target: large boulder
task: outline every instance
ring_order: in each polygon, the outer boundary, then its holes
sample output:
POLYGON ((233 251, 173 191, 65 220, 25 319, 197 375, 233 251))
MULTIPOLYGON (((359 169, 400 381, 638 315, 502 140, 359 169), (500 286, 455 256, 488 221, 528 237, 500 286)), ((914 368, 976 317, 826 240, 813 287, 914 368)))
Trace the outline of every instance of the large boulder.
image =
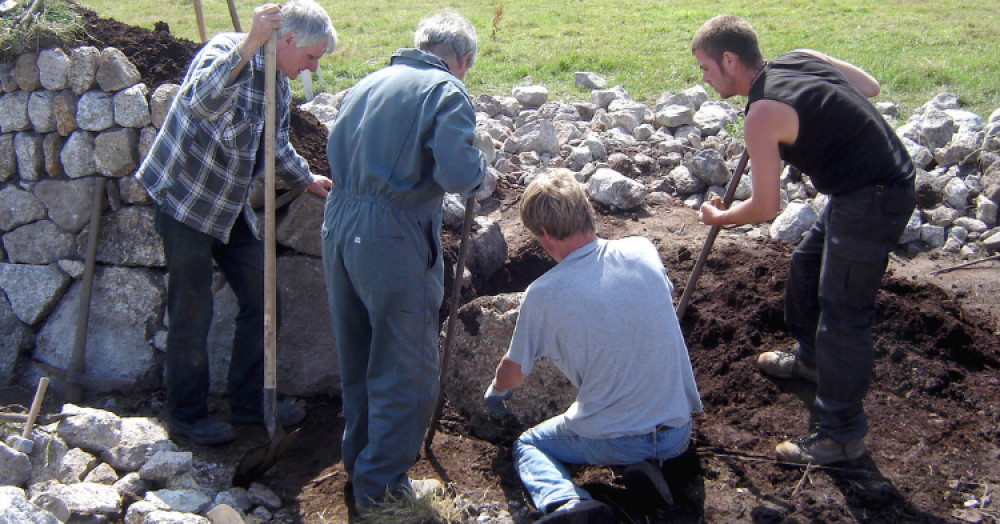
POLYGON ((448 399, 469 421, 469 426, 476 435, 489 441, 512 436, 524 429, 565 411, 575 398, 576 390, 548 359, 543 359, 535 364, 529 377, 516 390, 508 405, 514 416, 502 420, 489 413, 483 399, 483 394, 491 382, 498 362, 507 351, 518 315, 523 293, 479 297, 460 308, 449 367, 444 382, 444 392, 448 399))

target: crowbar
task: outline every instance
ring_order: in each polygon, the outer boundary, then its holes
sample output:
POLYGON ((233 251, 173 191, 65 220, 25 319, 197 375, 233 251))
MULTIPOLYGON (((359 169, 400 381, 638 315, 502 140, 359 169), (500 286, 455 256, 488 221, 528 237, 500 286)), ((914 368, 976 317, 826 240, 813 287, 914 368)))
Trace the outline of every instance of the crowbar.
POLYGON ((435 434, 438 427, 444 403, 444 387, 450 361, 451 348, 456 326, 456 319, 458 306, 460 299, 461 285, 468 248, 468 240, 474 215, 475 200, 473 195, 466 200, 464 219, 461 234, 459 251, 454 274, 449 311, 448 322, 439 373, 440 390, 430 426, 424 442, 425 451, 429 452, 435 434))
POLYGON ((65 393, 67 400, 73 403, 79 403, 83 397, 82 387, 103 392, 119 389, 131 385, 131 380, 121 379, 92 377, 84 375, 88 323, 96 262, 96 254, 105 184, 106 180, 103 176, 96 176, 94 185, 85 267, 81 287, 74 341, 68 366, 63 370, 33 358, 31 363, 62 382, 66 385, 65 393))
MULTIPOLYGON (((721 228, 721 226, 716 225, 711 227, 709 234, 689 278, 677 307, 676 314, 679 321, 682 318, 689 302, 690 296, 701 273, 708 255, 721 228)), ((728 209, 734 198, 735 193, 748 162, 749 158, 748 150, 744 150, 723 199, 724 209, 728 209)))

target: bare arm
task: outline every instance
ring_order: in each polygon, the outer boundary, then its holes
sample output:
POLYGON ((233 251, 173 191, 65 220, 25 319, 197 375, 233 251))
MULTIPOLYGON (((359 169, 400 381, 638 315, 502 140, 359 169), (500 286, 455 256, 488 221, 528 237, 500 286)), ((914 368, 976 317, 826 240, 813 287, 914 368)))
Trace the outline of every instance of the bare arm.
POLYGON ((857 66, 811 49, 798 49, 795 51, 806 53, 817 57, 830 63, 835 67, 864 95, 869 98, 879 95, 880 89, 880 84, 873 76, 857 66))
POLYGON ((527 376, 522 373, 520 365, 508 359, 506 354, 497 366, 496 374, 493 383, 493 387, 497 390, 505 391, 516 387, 522 383, 527 376))
POLYGON ((757 223, 772 220, 780 209, 780 174, 782 163, 778 147, 780 143, 791 144, 796 140, 798 129, 798 117, 794 110, 786 104, 769 100, 760 100, 752 104, 744 124, 744 133, 748 152, 752 162, 752 193, 751 197, 727 210, 722 209, 722 200, 717 198, 703 204, 700 209, 700 218, 706 225, 720 225, 757 223))

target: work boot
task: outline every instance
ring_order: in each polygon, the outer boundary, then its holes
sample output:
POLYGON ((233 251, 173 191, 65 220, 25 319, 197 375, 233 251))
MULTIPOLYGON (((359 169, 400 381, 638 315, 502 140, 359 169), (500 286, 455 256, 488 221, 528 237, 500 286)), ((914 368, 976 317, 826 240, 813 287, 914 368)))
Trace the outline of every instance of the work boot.
POLYGON ((410 479, 410 490, 414 499, 419 500, 426 498, 432 495, 441 495, 444 491, 444 486, 440 480, 432 478, 427 479, 410 479))
POLYGON ((191 422, 187 422, 171 418, 168 423, 168 428, 171 438, 180 435, 198 444, 205 445, 219 445, 235 440, 235 433, 231 425, 211 416, 207 416, 191 422))
POLYGON ((555 510, 535 522, 539 524, 605 524, 618 522, 611 507, 601 502, 591 499, 571 499, 560 506, 555 510))
POLYGON ((814 383, 818 382, 817 371, 813 368, 806 367, 799 358, 797 353, 790 351, 769 351, 759 355, 757 362, 758 367, 766 374, 774 377, 783 378, 792 378, 797 377, 806 379, 814 383))
MULTIPOLYGON (((283 427, 293 426, 302 422, 306 415, 305 409, 301 407, 295 402, 290 402, 284 401, 277 403, 275 416, 277 424, 283 427)), ((259 408, 259 410, 251 413, 235 410, 231 412, 230 420, 234 424, 264 424, 263 408, 259 408)))
POLYGON ((664 504, 668 505, 673 505, 674 501, 670 489, 663 476, 661 468, 658 460, 646 460, 639 463, 627 466, 623 475, 623 481, 628 490, 634 490, 658 495, 664 504))
POLYGON ((839 462, 858 459, 866 455, 866 448, 863 438, 841 443, 835 441, 831 438, 823 436, 817 432, 794 439, 787 440, 779 444, 776 448, 777 458, 782 461, 806 464, 824 465, 839 462))
POLYGON ((364 502, 357 501, 353 494, 353 486, 352 481, 348 481, 351 485, 350 494, 345 485, 345 500, 350 500, 354 503, 348 505, 349 519, 352 523, 356 519, 364 519, 378 513, 387 506, 391 506, 394 502, 404 497, 411 497, 415 500, 421 500, 434 495, 442 495, 444 491, 444 486, 440 480, 431 478, 429 479, 409 479, 410 487, 401 493, 387 494, 385 499, 379 500, 373 500, 369 498, 364 502), (353 512, 354 518, 349 517, 353 512))

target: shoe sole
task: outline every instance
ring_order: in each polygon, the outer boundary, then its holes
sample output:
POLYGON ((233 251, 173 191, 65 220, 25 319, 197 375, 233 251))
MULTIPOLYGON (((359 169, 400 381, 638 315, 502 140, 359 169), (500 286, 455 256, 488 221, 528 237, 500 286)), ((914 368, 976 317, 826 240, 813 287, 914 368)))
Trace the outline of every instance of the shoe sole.
POLYGON ((182 430, 174 429, 169 429, 168 432, 171 438, 182 437, 200 445, 213 446, 225 444, 232 442, 236 439, 235 434, 217 438, 206 438, 194 436, 189 433, 182 430))
POLYGON ((657 496, 665 504, 669 506, 674 504, 674 500, 672 494, 668 485, 663 477, 661 470, 651 463, 644 462, 628 466, 623 475, 623 480, 627 488, 634 486, 640 491, 648 492, 657 496))
POLYGON ((568 512, 564 514, 558 514, 554 513, 537 521, 536 524, 606 524, 619 522, 615 516, 613 510, 609 507, 597 507, 587 511, 573 512, 568 512))

